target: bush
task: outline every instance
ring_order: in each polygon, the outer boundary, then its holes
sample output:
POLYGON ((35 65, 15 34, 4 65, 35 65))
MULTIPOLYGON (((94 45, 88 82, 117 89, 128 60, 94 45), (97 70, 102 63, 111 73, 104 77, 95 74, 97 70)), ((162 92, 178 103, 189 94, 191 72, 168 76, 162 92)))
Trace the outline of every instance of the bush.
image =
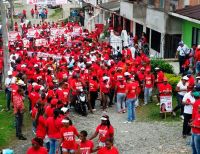
POLYGON ((177 85, 181 78, 181 76, 177 76, 173 74, 171 74, 165 73, 166 78, 167 76, 168 82, 172 87, 173 91, 173 93, 175 93, 175 89, 177 85))
POLYGON ((168 63, 165 61, 161 59, 151 59, 151 62, 152 70, 155 70, 156 67, 159 67, 163 72, 173 74, 174 73, 173 70, 173 66, 168 63))

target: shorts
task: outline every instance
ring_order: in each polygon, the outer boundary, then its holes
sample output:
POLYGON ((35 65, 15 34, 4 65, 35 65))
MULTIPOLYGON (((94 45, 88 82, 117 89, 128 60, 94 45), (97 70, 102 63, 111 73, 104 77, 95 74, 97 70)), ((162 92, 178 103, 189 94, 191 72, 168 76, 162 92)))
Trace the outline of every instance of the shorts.
POLYGON ((75 153, 75 150, 71 149, 62 148, 62 152, 75 153))

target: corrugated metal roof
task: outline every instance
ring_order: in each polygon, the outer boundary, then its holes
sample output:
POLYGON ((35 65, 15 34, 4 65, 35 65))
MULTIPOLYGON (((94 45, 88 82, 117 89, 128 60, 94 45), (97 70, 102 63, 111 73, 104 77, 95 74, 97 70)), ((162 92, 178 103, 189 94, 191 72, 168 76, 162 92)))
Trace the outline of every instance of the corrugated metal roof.
POLYGON ((176 13, 190 18, 200 20, 200 5, 196 5, 194 6, 189 6, 185 8, 177 10, 174 12, 176 13))

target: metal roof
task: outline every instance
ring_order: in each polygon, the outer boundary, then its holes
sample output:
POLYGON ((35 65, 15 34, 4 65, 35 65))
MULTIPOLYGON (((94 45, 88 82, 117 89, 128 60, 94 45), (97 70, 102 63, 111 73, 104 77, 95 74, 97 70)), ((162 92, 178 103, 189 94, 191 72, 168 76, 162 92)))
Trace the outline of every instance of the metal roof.
POLYGON ((189 6, 185 8, 176 10, 175 13, 180 14, 180 15, 188 17, 193 19, 200 20, 200 5, 196 5, 194 6, 189 6))
POLYGON ((116 11, 120 9, 120 1, 111 1, 109 2, 100 4, 99 7, 100 7, 107 10, 116 11))

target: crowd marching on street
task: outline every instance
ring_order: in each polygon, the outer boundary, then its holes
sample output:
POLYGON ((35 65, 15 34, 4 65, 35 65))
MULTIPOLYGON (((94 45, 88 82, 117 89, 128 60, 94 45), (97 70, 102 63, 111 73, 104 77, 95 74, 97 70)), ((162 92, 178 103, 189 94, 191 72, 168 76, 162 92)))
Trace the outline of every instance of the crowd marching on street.
MULTIPOLYGON (((18 32, 14 40, 10 40, 9 44, 10 62, 10 69, 8 72, 8 76, 5 80, 6 93, 7 111, 13 108, 16 124, 16 137, 20 140, 27 140, 22 132, 23 116, 25 109, 25 98, 28 97, 29 106, 28 110, 32 118, 32 127, 35 138, 32 139, 32 146, 27 150, 27 154, 54 154, 58 153, 69 154, 87 154, 95 152, 99 154, 119 154, 118 149, 113 144, 115 136, 115 127, 110 122, 109 116, 107 114, 109 107, 116 106, 116 111, 120 114, 127 114, 127 120, 123 123, 132 124, 136 119, 136 107, 140 105, 146 105, 152 101, 152 93, 155 89, 158 100, 162 96, 172 96, 172 87, 168 82, 168 80, 163 71, 158 67, 152 70, 150 58, 138 46, 138 39, 134 39, 130 46, 124 47, 121 51, 118 47, 117 53, 108 42, 99 41, 100 32, 97 30, 90 32, 86 29, 83 29, 78 23, 70 22, 66 23, 46 22, 44 20, 38 24, 21 24, 15 23, 14 28, 15 32, 18 32), (100 118, 101 122, 94 131, 94 134, 88 134, 86 130, 77 130, 76 125, 70 116, 74 111, 86 118, 88 114, 96 111, 97 104, 101 106, 102 114, 100 118), (98 145, 95 146, 92 140, 98 136, 98 145), (34 35, 29 33, 34 30, 34 35)), ((189 49, 181 41, 177 50, 177 57, 179 57, 181 78, 176 88, 177 96, 177 105, 173 110, 173 116, 180 108, 180 117, 184 120, 182 134, 185 139, 188 136, 192 135, 192 149, 194 154, 200 154, 200 58, 200 46, 189 49)), ((31 10, 32 17, 38 18, 38 10, 36 8, 31 10)), ((44 16, 43 19, 47 18, 48 11, 43 9, 44 16)), ((161 111, 165 112, 165 106, 161 104, 161 111)), ((26 12, 23 10, 23 18, 26 18, 26 12)), ((143 44, 147 40, 143 34, 143 44)))

